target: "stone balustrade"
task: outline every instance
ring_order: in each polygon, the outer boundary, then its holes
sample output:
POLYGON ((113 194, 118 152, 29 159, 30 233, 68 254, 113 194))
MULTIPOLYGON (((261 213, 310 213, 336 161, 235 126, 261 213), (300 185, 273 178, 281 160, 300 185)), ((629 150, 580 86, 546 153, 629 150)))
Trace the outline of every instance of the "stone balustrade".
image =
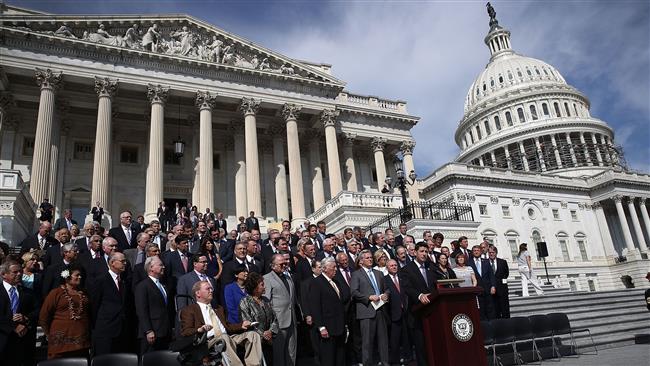
POLYGON ((340 102, 355 106, 362 106, 366 108, 369 108, 399 113, 407 114, 406 102, 400 101, 394 101, 386 99, 382 99, 372 96, 367 96, 349 93, 344 91, 340 93, 336 99, 340 102))
POLYGON ((309 220, 314 223, 320 220, 324 220, 333 214, 338 210, 344 208, 349 208, 372 209, 365 211, 369 214, 375 211, 382 215, 391 210, 401 207, 402 203, 400 195, 396 194, 366 193, 362 192, 341 191, 334 197, 325 203, 324 205, 309 216, 309 220))
POLYGON ((33 232, 34 228, 35 215, 36 205, 32 199, 28 187, 23 180, 19 170, 0 169, 0 241, 6 242, 11 246, 16 246, 28 235, 33 232))

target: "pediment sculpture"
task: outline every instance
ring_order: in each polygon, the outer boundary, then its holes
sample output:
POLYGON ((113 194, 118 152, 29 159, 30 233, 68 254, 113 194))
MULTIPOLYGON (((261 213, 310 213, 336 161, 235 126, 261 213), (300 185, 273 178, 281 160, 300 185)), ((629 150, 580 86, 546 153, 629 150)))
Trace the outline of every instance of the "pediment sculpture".
POLYGON ((324 77, 297 63, 293 64, 237 40, 211 29, 191 23, 185 25, 177 24, 186 21, 180 20, 175 24, 171 24, 163 28, 153 19, 146 27, 143 23, 134 23, 130 26, 116 26, 112 29, 107 29, 106 24, 100 23, 97 28, 91 27, 73 29, 68 23, 63 23, 57 26, 55 30, 33 29, 28 22, 21 26, 5 24, 9 26, 26 31, 41 33, 57 37, 70 38, 116 47, 120 47, 172 56, 180 56, 208 62, 269 72, 292 76, 299 76, 319 80, 327 80, 324 77))

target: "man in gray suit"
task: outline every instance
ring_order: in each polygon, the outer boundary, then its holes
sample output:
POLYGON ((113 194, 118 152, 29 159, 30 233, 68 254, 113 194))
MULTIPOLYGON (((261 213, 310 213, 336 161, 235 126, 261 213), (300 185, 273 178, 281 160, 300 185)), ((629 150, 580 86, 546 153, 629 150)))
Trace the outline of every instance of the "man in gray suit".
POLYGON ((382 273, 372 269, 373 263, 372 255, 370 250, 363 250, 359 256, 360 269, 352 273, 350 284, 350 289, 352 298, 356 305, 356 317, 360 324, 362 344, 362 361, 364 366, 373 364, 373 357, 378 354, 380 362, 384 365, 389 365, 389 360, 387 326, 387 318, 383 306, 375 310, 372 304, 381 301, 387 302, 389 298, 389 292, 384 281, 384 277, 382 273))
MULTIPOLYGON (((185 274, 178 279, 176 291, 177 295, 186 295, 193 296, 192 288, 195 283, 201 281, 208 281, 215 294, 217 291, 217 284, 215 279, 208 276, 207 273, 208 258, 204 255, 196 254, 192 256, 193 270, 185 274)), ((178 311, 191 303, 190 299, 184 298, 178 298, 178 311)), ((211 304, 214 308, 218 303, 218 296, 213 296, 211 304)))
POLYGON ((293 280, 287 275, 287 260, 283 254, 274 254, 271 259, 271 272, 264 275, 265 291, 265 297, 269 299, 278 320, 280 330, 273 340, 273 365, 295 365, 297 344, 296 339, 296 322, 294 308, 296 296, 293 280))
POLYGON ((139 232, 136 237, 137 247, 124 250, 124 254, 126 258, 132 269, 139 263, 143 263, 146 259, 146 253, 145 248, 151 241, 150 235, 144 232, 139 232))

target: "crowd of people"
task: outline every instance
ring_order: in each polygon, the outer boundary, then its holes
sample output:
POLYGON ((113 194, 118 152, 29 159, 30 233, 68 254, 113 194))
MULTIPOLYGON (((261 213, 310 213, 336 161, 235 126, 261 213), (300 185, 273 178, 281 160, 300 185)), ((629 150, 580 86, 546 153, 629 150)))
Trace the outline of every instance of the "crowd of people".
MULTIPOLYGON (((411 310, 414 305, 429 303, 429 295, 439 286, 457 286, 440 280, 461 279, 459 286, 479 286, 484 290, 476 299, 482 319, 509 318, 508 287, 508 264, 487 240, 471 247, 465 236, 444 245, 444 235, 425 231, 421 240, 409 235, 404 223, 395 234, 392 229, 366 234, 362 227, 347 228, 341 233, 328 233, 326 222, 305 223, 294 229, 286 220, 279 229, 269 229, 264 240, 254 211, 229 231, 222 213, 197 213, 193 207, 167 208, 162 202, 156 219, 145 225, 142 215, 134 220, 130 211, 119 213, 119 224, 107 231, 100 226, 101 214, 75 235, 69 209, 53 226, 46 215, 37 232, 21 242, 20 255, 3 257, 0 270, 5 291, 0 291, 0 356, 11 365, 33 365, 37 324, 45 331, 48 358, 87 357, 120 352, 143 353, 171 348, 175 341, 184 337, 202 338, 209 349, 218 343, 225 347, 221 355, 231 365, 294 365, 299 357, 312 357, 318 365, 401 365, 416 360, 418 365, 426 365, 422 324, 411 310)), ((529 256, 523 244, 519 259, 530 266, 529 256)))

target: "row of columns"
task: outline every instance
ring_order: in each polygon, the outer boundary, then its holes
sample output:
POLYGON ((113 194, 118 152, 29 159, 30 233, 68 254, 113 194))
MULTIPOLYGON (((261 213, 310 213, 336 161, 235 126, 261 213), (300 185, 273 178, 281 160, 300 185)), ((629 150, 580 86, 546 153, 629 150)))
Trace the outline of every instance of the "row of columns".
MULTIPOLYGON (((645 240, 641 226, 635 207, 635 197, 624 197, 620 195, 616 195, 611 198, 614 201, 618 217, 623 234, 626 247, 629 251, 635 250, 635 247, 629 224, 624 211, 623 202, 626 202, 639 248, 643 252, 648 252, 648 247, 645 240)), ((642 216, 646 230, 646 232, 650 233, 650 220, 645 203, 647 198, 643 197, 639 199, 642 216)))
MULTIPOLYGON (((55 94, 61 83, 62 73, 36 69, 36 80, 41 89, 30 188, 30 192, 35 202, 41 202, 43 198, 53 195, 49 187, 58 186, 57 164, 52 159, 58 160, 58 144, 53 143, 53 137, 58 139, 55 126, 55 94)), ((290 185, 287 191, 284 143, 277 127, 273 139, 273 152, 275 169, 275 191, 277 218, 284 219, 289 218, 288 201, 288 192, 291 198, 291 210, 294 221, 300 222, 306 218, 298 125, 298 120, 302 107, 294 104, 285 104, 280 112, 285 122, 286 140, 290 185)), ((244 212, 253 211, 260 216, 262 212, 259 153, 256 115, 261 103, 258 99, 244 97, 238 109, 244 116, 243 139, 236 137, 234 146, 236 166, 235 171, 236 205, 237 214, 246 216, 244 212)), ((107 206, 110 198, 110 167, 112 124, 112 102, 118 90, 118 80, 95 77, 95 90, 98 96, 97 125, 95 140, 91 201, 93 205, 97 202, 107 206)), ((151 105, 149 140, 149 155, 146 177, 145 216, 148 221, 155 217, 159 202, 163 199, 164 133, 164 117, 169 88, 159 85, 148 84, 147 95, 151 105)), ((217 96, 207 91, 197 91, 195 103, 199 111, 199 150, 197 178, 198 208, 203 211, 207 208, 214 208, 212 116, 217 96)), ((323 110, 319 116, 324 128, 330 189, 332 198, 343 190, 336 128, 337 110, 323 110)), ((346 190, 357 191, 357 182, 353 146, 356 135, 345 133, 343 152, 347 177, 346 190)), ((380 188, 387 176, 383 151, 387 140, 376 136, 371 141, 380 188)), ((314 182, 314 204, 316 209, 325 203, 323 181, 319 162, 314 182)), ((401 145, 406 173, 413 169, 412 151, 415 145, 414 141, 406 141, 401 145)), ((320 160, 319 144, 311 144, 312 161, 320 160)), ((237 135, 242 132, 239 126, 235 126, 237 135)))

